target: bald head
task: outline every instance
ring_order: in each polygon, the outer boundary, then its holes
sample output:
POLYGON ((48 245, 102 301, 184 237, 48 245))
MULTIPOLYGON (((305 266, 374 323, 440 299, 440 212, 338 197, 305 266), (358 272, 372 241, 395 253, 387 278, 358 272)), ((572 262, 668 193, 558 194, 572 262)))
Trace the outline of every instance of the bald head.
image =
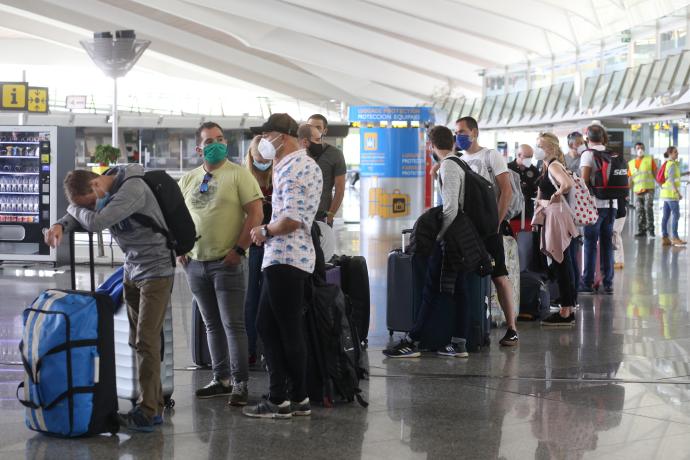
POLYGON ((314 143, 321 144, 321 134, 319 130, 314 126, 307 124, 302 124, 299 128, 297 133, 298 137, 298 141, 302 149, 303 148, 308 149, 311 144, 314 143))
POLYGON ((533 151, 532 147, 526 144, 521 144, 518 148, 516 154, 516 161, 519 166, 528 167, 532 164, 531 160, 533 156, 533 151))

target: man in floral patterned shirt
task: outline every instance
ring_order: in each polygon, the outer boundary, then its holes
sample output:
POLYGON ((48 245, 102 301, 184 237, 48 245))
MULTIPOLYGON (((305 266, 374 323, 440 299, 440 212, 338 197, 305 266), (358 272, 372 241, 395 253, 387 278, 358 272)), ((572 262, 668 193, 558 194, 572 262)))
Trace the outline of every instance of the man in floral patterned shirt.
POLYGON ((307 416, 311 414, 310 404, 306 389, 306 374, 307 358, 303 324, 304 291, 306 282, 315 267, 315 254, 310 231, 319 205, 323 184, 322 173, 315 161, 308 156, 306 149, 300 148, 297 138, 299 130, 311 130, 308 125, 299 128, 296 122, 287 114, 273 114, 263 126, 255 129, 263 134, 258 149, 263 158, 274 160, 272 208, 272 216, 269 224, 256 227, 251 231, 252 240, 258 245, 265 245, 263 264, 263 282, 257 322, 257 330, 262 340, 269 371, 269 395, 255 406, 244 408, 244 414, 251 417, 270 418, 289 418, 293 416, 307 416), (288 377, 291 383, 290 395, 286 384, 288 377))

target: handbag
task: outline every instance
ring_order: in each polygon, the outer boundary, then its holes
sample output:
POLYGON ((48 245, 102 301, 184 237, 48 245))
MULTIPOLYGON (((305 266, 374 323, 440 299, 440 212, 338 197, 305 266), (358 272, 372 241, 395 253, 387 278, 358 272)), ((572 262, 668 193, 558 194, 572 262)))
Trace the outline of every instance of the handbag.
MULTIPOLYGON (((572 212, 574 221, 577 226, 588 226, 596 223, 598 216, 598 212, 595 200, 586 185, 583 179, 576 174, 566 171, 570 175, 574 182, 574 186, 570 190, 567 195, 567 202, 572 212)), ((554 184, 558 183, 549 171, 549 177, 554 184)))

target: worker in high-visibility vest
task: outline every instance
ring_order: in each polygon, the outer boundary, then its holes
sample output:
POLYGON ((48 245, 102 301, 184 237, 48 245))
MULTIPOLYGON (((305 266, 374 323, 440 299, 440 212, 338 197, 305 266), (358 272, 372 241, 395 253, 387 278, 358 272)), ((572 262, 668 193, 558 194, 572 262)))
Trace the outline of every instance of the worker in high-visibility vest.
POLYGON ((645 155, 645 148, 643 143, 639 142, 635 144, 636 158, 630 160, 628 164, 628 173, 631 178, 631 182, 636 198, 636 209, 638 228, 638 232, 634 235, 637 237, 644 237, 648 235, 655 238, 654 225, 654 206, 655 178, 657 167, 656 163, 650 155, 645 155))
POLYGON ((667 158, 664 169, 664 182, 661 186, 661 192, 660 196, 663 201, 662 236, 663 236, 662 244, 665 246, 682 246, 688 243, 680 239, 678 233, 678 224, 680 217, 679 201, 683 198, 680 192, 680 180, 681 174, 678 159, 678 151, 676 147, 672 146, 667 149, 663 156, 667 158), (671 223, 671 238, 669 238, 668 223, 670 217, 671 223))

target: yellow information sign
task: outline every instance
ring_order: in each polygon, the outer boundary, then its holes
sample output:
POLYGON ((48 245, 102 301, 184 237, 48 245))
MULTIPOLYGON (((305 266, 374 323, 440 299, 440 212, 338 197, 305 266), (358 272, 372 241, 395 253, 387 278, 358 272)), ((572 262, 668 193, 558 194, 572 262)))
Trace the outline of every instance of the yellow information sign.
POLYGON ((1 83, 0 85, 2 96, 0 100, 0 109, 4 110, 23 111, 27 109, 27 99, 28 87, 27 83, 15 82, 10 83, 1 83))
POLYGON ((48 111, 48 87, 28 87, 28 112, 47 113, 48 111))

